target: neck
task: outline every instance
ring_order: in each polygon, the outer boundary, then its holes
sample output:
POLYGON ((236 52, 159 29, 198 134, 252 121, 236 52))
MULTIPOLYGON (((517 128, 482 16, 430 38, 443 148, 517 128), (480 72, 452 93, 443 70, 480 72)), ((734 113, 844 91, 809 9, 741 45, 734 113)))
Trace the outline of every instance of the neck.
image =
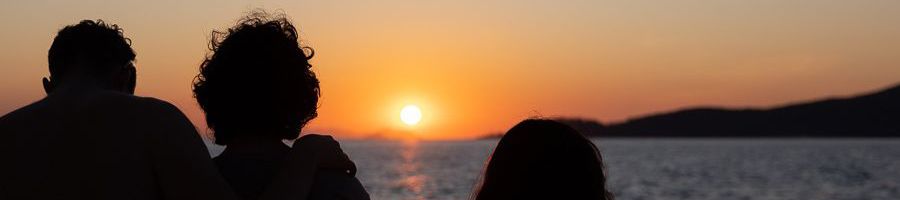
POLYGON ((52 80, 58 85, 54 88, 54 92, 59 91, 67 92, 71 91, 75 91, 79 92, 84 91, 109 90, 111 88, 101 83, 95 78, 85 75, 77 74, 73 74, 59 80, 52 80))
POLYGON ((275 139, 271 138, 265 138, 259 137, 250 136, 246 137, 234 138, 226 147, 226 151, 229 151, 233 153, 265 153, 278 152, 282 151, 286 152, 290 150, 290 147, 285 144, 280 140, 275 139))

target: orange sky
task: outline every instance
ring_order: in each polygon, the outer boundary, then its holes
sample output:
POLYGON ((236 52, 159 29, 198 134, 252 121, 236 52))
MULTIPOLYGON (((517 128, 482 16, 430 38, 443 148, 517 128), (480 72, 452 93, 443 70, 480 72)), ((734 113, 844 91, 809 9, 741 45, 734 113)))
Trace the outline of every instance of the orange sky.
POLYGON ((205 52, 210 31, 230 26, 241 14, 253 8, 281 9, 301 28, 303 42, 317 50, 312 63, 323 85, 320 114, 305 131, 334 134, 345 138, 358 137, 387 132, 403 132, 427 139, 462 139, 504 130, 527 116, 576 116, 616 121, 655 112, 700 105, 731 106, 771 106, 787 102, 869 91, 900 82, 900 1, 795 0, 726 1, 489 1, 467 0, 443 1, 233 1, 86 1, 48 1, 4 2, 0 9, 0 21, 3 25, 0 40, 0 113, 6 113, 44 96, 39 79, 47 75, 46 51, 57 29, 82 19, 103 19, 122 26, 138 54, 138 95, 155 97, 175 103, 204 131, 202 114, 190 94, 190 83, 205 52), (404 104, 418 104, 426 116, 419 125, 409 128, 402 124, 397 115, 404 104))

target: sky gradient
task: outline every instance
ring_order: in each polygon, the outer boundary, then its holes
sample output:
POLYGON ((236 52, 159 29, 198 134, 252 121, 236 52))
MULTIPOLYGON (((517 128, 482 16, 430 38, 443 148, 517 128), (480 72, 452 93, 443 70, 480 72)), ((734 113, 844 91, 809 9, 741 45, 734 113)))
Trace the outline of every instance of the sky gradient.
POLYGON ((206 132, 203 116, 191 94, 190 85, 206 52, 211 30, 229 28, 243 14, 254 8, 283 11, 300 28, 302 43, 315 49, 316 55, 311 61, 323 87, 319 116, 303 132, 329 133, 344 138, 360 138, 382 133, 394 138, 410 134, 427 139, 463 139, 504 131, 523 118, 565 116, 592 118, 612 122, 657 112, 696 106, 767 107, 792 102, 867 92, 900 83, 900 1, 886 0, 845 1, 841 0, 679 1, 489 1, 467 0, 445 1, 228 1, 38 1, 4 2, 0 9, 0 21, 4 26, 0 39, 0 115, 44 97, 40 79, 48 75, 46 53, 57 30, 82 19, 103 19, 123 27, 137 54, 138 80, 137 95, 155 97, 174 103, 187 115, 202 132, 206 132), (421 107, 424 119, 414 127, 403 125, 398 117, 401 107, 411 103, 421 107))

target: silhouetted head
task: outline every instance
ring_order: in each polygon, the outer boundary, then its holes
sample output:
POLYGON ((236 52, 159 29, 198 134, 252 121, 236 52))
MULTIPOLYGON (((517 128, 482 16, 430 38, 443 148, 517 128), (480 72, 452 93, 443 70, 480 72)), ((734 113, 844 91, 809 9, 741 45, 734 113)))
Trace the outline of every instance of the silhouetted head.
POLYGON ((45 91, 49 93, 59 86, 67 84, 82 83, 88 82, 99 87, 129 93, 133 93, 135 85, 135 68, 133 64, 135 54, 131 47, 130 40, 124 37, 122 29, 114 24, 107 24, 102 21, 84 20, 77 24, 66 26, 58 32, 49 50, 48 56, 50 77, 43 80, 45 91))
POLYGON ((499 142, 488 162, 479 187, 475 194, 475 199, 479 200, 502 199, 590 199, 607 200, 612 198, 606 187, 606 178, 601 156, 594 144, 571 127, 555 121, 540 119, 529 119, 518 124, 508 131, 499 142))
POLYGON ((273 16, 261 11, 256 11, 242 18, 237 25, 222 32, 214 31, 210 43, 210 53, 200 66, 200 70, 193 85, 194 96, 206 115, 207 124, 214 132, 217 144, 228 145, 231 141, 244 137, 259 137, 277 139, 295 139, 304 125, 318 115, 316 111, 319 94, 319 83, 308 61, 312 56, 311 48, 301 46, 298 41, 298 33, 294 26, 282 15, 273 16), (309 57, 303 50, 310 49, 309 57))

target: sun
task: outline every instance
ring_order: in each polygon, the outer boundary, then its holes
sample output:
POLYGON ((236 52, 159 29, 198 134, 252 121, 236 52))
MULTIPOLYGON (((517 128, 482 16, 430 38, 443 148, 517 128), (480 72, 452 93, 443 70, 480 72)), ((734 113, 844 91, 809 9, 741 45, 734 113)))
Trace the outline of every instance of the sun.
POLYGON ((421 121, 422 115, 421 110, 418 106, 414 105, 405 105, 400 112, 400 120, 404 123, 410 126, 416 125, 417 124, 421 121))

